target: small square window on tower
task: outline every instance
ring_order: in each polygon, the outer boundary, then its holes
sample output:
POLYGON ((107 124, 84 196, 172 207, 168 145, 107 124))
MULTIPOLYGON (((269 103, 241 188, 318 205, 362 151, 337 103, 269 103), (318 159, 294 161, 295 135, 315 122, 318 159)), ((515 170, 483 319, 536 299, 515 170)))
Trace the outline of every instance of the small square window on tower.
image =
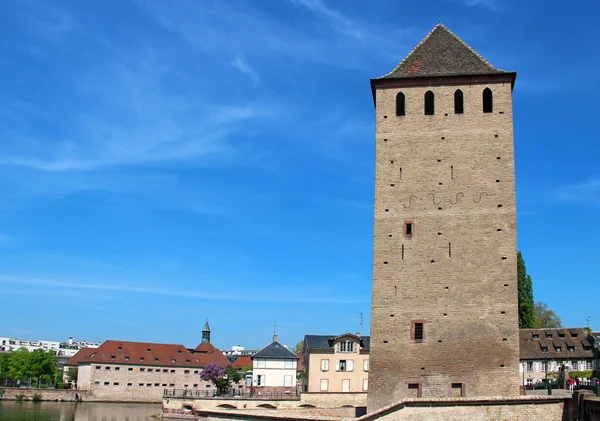
POLYGON ((414 234, 414 225, 413 221, 406 221, 404 222, 403 231, 404 237, 409 238, 411 238, 414 234))

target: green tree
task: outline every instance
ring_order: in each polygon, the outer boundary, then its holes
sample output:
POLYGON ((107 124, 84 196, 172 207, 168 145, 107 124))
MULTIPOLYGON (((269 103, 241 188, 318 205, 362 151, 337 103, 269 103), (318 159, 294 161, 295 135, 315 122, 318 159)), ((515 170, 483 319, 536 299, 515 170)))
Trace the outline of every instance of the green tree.
POLYGON ((518 282, 518 297, 519 319, 519 328, 533 328, 535 324, 535 308, 534 304, 532 280, 530 276, 527 273, 525 263, 523 258, 521 252, 518 252, 517 268, 518 282))
POLYGON ((242 367, 241 371, 244 373, 246 373, 253 370, 253 365, 251 364, 249 364, 247 365, 243 367, 242 367))
POLYGON ((303 349, 304 342, 303 340, 299 342, 295 345, 293 351, 296 355, 300 355, 301 354, 303 349))
POLYGON ((78 375, 78 371, 77 368, 73 367, 71 367, 67 369, 65 375, 67 381, 72 382, 77 382, 78 375))
POLYGON ((536 302, 535 307, 534 328, 562 328, 562 323, 561 319, 553 310, 549 310, 547 304, 540 302, 536 302))
POLYGON ((226 375, 229 381, 235 384, 239 382, 242 378, 241 374, 238 371, 235 367, 231 366, 229 366, 225 371, 225 375, 226 375))
POLYGON ((37 380, 37 387, 39 387, 41 382, 52 383, 56 375, 57 361, 55 354, 51 351, 46 352, 40 349, 38 349, 31 352, 28 357, 30 376, 37 380))
POLYGON ((30 360, 29 355, 29 351, 25 348, 19 348, 9 354, 8 375, 7 377, 15 381, 20 381, 21 384, 30 380, 32 376, 30 360))

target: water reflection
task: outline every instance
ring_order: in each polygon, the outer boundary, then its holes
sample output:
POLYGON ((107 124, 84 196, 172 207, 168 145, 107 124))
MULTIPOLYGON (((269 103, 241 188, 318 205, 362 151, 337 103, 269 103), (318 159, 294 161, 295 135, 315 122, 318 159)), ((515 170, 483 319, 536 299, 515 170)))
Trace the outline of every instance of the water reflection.
POLYGON ((149 421, 154 419, 150 416, 161 412, 161 404, 154 404, 101 403, 85 402, 76 404, 72 402, 26 402, 0 401, 0 420, 5 421, 149 421))

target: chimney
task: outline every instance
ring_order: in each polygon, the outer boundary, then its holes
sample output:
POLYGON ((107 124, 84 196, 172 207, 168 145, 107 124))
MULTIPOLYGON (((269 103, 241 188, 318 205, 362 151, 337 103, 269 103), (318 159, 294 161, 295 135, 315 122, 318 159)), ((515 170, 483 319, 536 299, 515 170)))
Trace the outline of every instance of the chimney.
POLYGON ((277 334, 274 334, 273 337, 273 342, 277 342, 278 341, 278 337, 277 334))
POLYGON ((358 337, 362 336, 361 335, 360 332, 357 332, 356 335, 358 337))

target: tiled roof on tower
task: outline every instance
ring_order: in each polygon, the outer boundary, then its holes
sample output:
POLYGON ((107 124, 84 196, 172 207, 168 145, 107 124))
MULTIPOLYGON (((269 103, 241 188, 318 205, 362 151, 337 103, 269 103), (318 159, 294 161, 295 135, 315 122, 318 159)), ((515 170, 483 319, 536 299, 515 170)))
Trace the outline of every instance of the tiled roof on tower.
POLYGON ((495 68, 458 37, 442 24, 438 24, 408 55, 398 66, 389 73, 377 79, 391 79, 425 77, 453 76, 486 75, 511 73, 495 68))

